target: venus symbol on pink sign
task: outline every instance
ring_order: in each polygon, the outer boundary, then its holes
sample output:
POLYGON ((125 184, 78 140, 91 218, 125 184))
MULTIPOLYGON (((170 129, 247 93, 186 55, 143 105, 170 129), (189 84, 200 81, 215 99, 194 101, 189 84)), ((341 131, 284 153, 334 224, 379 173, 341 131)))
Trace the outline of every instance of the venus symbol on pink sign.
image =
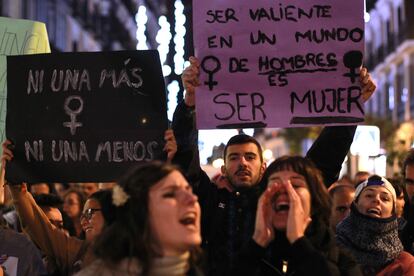
POLYGON ((233 0, 193 0, 194 43, 197 56, 201 64, 200 86, 196 94, 197 100, 197 125, 199 129, 221 128, 272 127, 293 127, 323 124, 324 125, 355 124, 363 122, 364 114, 358 77, 363 57, 364 37, 363 0, 334 1, 328 0, 282 0, 278 1, 264 0, 247 1, 233 0))

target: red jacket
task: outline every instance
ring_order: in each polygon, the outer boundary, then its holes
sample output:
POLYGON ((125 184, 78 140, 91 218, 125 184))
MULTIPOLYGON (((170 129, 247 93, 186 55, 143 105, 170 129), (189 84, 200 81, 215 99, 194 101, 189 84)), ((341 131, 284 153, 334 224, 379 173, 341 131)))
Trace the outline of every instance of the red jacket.
POLYGON ((409 253, 404 251, 400 253, 400 254, 392 263, 388 265, 381 271, 376 275, 378 276, 399 276, 408 275, 406 276, 414 275, 414 257, 409 253))

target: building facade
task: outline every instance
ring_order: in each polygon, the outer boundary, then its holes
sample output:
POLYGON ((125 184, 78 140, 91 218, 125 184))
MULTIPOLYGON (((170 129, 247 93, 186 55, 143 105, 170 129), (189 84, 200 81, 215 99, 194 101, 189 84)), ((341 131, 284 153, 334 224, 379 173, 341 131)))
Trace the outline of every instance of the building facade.
MULTIPOLYGON (((395 134, 394 141, 395 147, 399 147, 405 150, 412 146, 414 137, 413 133, 414 109, 414 1, 410 0, 378 0, 369 11, 369 20, 366 20, 365 33, 365 66, 367 66, 377 83, 378 88, 371 100, 367 103, 366 110, 367 114, 391 122, 398 129, 395 134)), ((387 175, 397 171, 391 170, 387 175)))
POLYGON ((40 21, 46 24, 47 29, 52 52, 120 50, 135 49, 137 42, 136 38, 137 26, 135 18, 138 8, 138 0, 0 0, 0 15, 2 16, 40 21))

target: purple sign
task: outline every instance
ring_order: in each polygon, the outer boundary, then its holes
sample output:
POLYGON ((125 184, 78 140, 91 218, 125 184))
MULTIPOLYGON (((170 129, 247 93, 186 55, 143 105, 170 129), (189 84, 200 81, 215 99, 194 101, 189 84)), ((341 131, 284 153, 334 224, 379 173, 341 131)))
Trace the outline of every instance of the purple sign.
POLYGON ((194 34, 195 49, 201 65, 200 86, 197 92, 197 125, 199 129, 225 128, 272 127, 290 127, 314 125, 356 124, 363 121, 364 114, 359 81, 359 68, 362 63, 364 41, 363 0, 336 1, 328 0, 282 0, 278 1, 262 0, 249 1, 231 0, 214 0, 204 1, 198 0, 193 2, 194 34))

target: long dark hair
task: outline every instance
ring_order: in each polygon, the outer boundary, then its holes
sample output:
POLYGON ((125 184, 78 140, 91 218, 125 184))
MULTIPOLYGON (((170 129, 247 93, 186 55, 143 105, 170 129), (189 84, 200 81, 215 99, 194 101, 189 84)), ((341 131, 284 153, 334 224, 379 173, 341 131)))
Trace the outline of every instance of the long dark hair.
POLYGON ((282 156, 271 163, 266 170, 263 179, 267 182, 270 175, 276 172, 286 170, 293 171, 303 176, 307 183, 311 197, 311 215, 312 219, 317 218, 321 221, 329 225, 330 209, 331 201, 327 190, 324 184, 322 175, 320 171, 310 159, 300 156, 282 156))
POLYGON ((104 218, 105 224, 105 226, 112 224, 115 219, 116 213, 115 215, 116 210, 114 205, 112 203, 112 190, 100 190, 96 192, 91 194, 88 198, 89 201, 89 199, 97 201, 100 205, 101 211, 104 218))
POLYGON ((151 162, 139 166, 133 169, 120 180, 118 184, 130 198, 123 205, 116 208, 116 219, 112 224, 105 228, 103 232, 97 239, 94 247, 94 251, 97 257, 101 259, 106 263, 113 266, 125 258, 137 258, 142 266, 143 272, 143 276, 147 274, 151 265, 151 260, 155 257, 159 257, 160 253, 156 251, 157 245, 154 246, 154 239, 153 234, 150 229, 148 203, 149 205, 149 192, 150 188, 178 168, 174 166, 158 162, 151 162))

